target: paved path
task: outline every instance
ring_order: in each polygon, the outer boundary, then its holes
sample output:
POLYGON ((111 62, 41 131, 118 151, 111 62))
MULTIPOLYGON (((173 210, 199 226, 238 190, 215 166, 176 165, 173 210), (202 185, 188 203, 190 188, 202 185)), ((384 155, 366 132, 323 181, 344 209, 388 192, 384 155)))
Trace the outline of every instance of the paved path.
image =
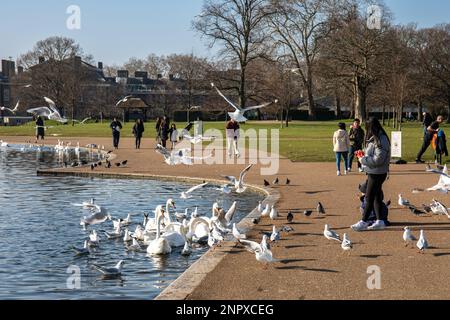
MULTIPOLYGON (((375 232, 355 233, 349 230, 349 226, 360 218, 358 209, 357 186, 364 181, 364 176, 356 173, 336 178, 334 164, 328 163, 294 163, 282 158, 279 176, 283 182, 287 176, 292 182, 292 186, 281 186, 277 188, 281 195, 279 206, 282 216, 274 225, 283 226, 287 210, 293 210, 295 214, 294 232, 286 235, 273 249, 274 257, 285 260, 266 269, 250 254, 237 247, 231 247, 230 252, 191 295, 189 299, 426 299, 450 299, 450 284, 448 280, 450 261, 450 220, 446 217, 429 216, 421 217, 413 216, 409 211, 396 206, 398 193, 403 193, 413 204, 429 203, 433 197, 449 203, 449 196, 435 193, 411 194, 414 188, 427 188, 437 183, 438 176, 425 173, 423 165, 393 166, 390 179, 385 186, 385 196, 393 200, 394 205, 390 212, 390 218, 393 226, 384 231, 375 232), (416 249, 405 248, 402 239, 402 227, 410 225, 417 236, 419 229, 424 229, 432 248, 423 255, 417 253, 416 249), (333 229, 342 234, 346 231, 356 246, 350 256, 343 254, 338 244, 327 241, 322 235, 324 224, 329 224, 333 229), (381 270, 381 290, 368 290, 367 283, 369 266, 378 266, 381 270), (301 211, 315 208, 318 201, 322 201, 327 211, 326 216, 320 217, 315 214, 309 218, 302 216, 301 211)), ((153 140, 144 140, 144 148, 136 152, 132 147, 132 139, 123 139, 122 147, 117 153, 117 160, 129 160, 128 168, 101 169, 107 172, 130 173, 147 173, 165 175, 203 177, 217 179, 222 174, 238 174, 244 165, 201 165, 190 167, 181 166, 171 167, 162 163, 162 158, 153 151, 153 140)), ((256 240, 261 238, 260 232, 272 230, 272 221, 264 220, 249 233, 249 237, 256 240)), ((259 174, 259 166, 255 166, 247 177, 250 183, 261 185, 263 179, 259 174)), ((82 139, 70 139, 74 143, 79 140, 84 144, 91 143, 105 144, 106 148, 110 148, 110 139, 82 139)), ((23 142, 27 139, 10 137, 3 140, 23 142)), ((275 177, 263 177, 270 181, 275 177)), ((46 143, 54 143, 54 138, 46 143)))

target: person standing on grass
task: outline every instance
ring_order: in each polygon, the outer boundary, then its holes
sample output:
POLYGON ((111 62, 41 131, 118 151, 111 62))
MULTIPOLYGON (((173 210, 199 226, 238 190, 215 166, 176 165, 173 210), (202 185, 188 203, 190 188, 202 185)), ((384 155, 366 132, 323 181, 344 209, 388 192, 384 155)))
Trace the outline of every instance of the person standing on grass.
POLYGON ((121 122, 116 119, 118 118, 114 118, 110 125, 111 130, 112 128, 113 141, 113 145, 115 149, 118 149, 120 140, 120 137, 122 126, 121 122))
POLYGON ((349 136, 347 132, 345 123, 338 123, 339 130, 334 133, 333 138, 333 149, 336 155, 337 175, 341 177, 341 158, 345 159, 344 160, 344 174, 347 175, 347 168, 349 167, 348 160, 348 154, 350 147, 350 141, 349 136))
POLYGON ((433 120, 430 114, 426 112, 424 112, 423 115, 423 123, 424 137, 427 134, 428 128, 433 122, 433 120))
POLYGON ((170 123, 170 119, 168 117, 164 117, 161 124, 161 130, 160 128, 161 136, 161 142, 163 147, 166 148, 167 144, 167 140, 169 140, 170 123))
POLYGON ((176 144, 178 141, 178 131, 175 123, 172 123, 170 128, 169 133, 171 144, 171 148, 172 150, 175 149, 176 144))
POLYGON ((233 150, 237 158, 241 157, 240 156, 240 153, 238 145, 238 141, 240 134, 240 126, 238 122, 234 119, 231 119, 226 125, 226 132, 227 142, 228 156, 231 158, 233 154, 233 150))
POLYGON ((36 126, 36 143, 38 142, 39 138, 42 140, 44 140, 45 136, 45 126, 44 121, 42 117, 38 115, 35 122, 36 126))
POLYGON ((376 117, 369 119, 366 125, 366 133, 365 140, 366 147, 363 154, 362 152, 357 154, 359 162, 361 163, 364 171, 368 174, 367 187, 365 198, 365 205, 363 217, 361 221, 351 227, 354 231, 377 230, 381 230, 386 228, 383 212, 383 191, 382 187, 388 176, 391 156, 391 145, 387 134, 376 117), (369 224, 371 215, 374 210, 377 220, 371 225, 369 224))
POLYGON ((135 145, 136 149, 140 149, 142 137, 145 130, 143 121, 141 120, 143 119, 137 119, 132 132, 135 138, 135 145))
MULTIPOLYGON (((355 152, 362 150, 363 148, 365 133, 363 129, 361 127, 361 123, 359 119, 355 119, 349 133, 350 145, 349 157, 348 164, 348 172, 351 172, 353 160, 355 156, 355 152)), ((358 160, 358 166, 359 172, 363 172, 362 171, 361 165, 358 160)))
POLYGON ((443 122, 445 118, 441 115, 437 116, 437 120, 427 127, 427 131, 424 137, 423 145, 416 158, 416 163, 425 163, 422 159, 423 154, 427 151, 428 148, 431 144, 433 140, 434 135, 439 131, 440 126, 443 122))

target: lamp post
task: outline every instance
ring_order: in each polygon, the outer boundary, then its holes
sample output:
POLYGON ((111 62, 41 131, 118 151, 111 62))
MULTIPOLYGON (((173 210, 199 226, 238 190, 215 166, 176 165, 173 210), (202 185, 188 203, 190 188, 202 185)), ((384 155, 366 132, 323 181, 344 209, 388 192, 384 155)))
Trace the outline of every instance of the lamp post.
POLYGON ((201 108, 201 106, 190 106, 192 107, 188 107, 187 112, 187 123, 190 123, 190 111, 193 110, 197 110, 201 108))

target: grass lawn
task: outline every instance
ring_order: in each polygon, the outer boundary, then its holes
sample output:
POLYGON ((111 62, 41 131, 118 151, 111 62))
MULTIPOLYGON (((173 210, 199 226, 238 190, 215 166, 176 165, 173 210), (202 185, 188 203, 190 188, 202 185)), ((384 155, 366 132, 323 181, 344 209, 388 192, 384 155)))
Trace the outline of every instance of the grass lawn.
MULTIPOLYGON (((241 129, 280 129, 280 147, 280 153, 294 161, 309 162, 327 162, 334 161, 334 154, 332 151, 332 139, 333 133, 337 128, 338 121, 332 121, 328 122, 292 122, 288 128, 281 129, 279 123, 271 122, 251 122, 241 125, 241 129)), ((109 122, 99 123, 93 123, 82 125, 60 125, 47 121, 45 126, 54 126, 45 133, 48 135, 56 134, 62 137, 111 137, 111 132, 109 126, 109 122)), ((413 123, 405 123, 403 127, 403 159, 413 162, 422 142, 423 130, 420 123, 415 122, 413 123)), ((34 136, 34 124, 31 123, 23 126, 13 127, 0 127, 0 136, 4 137, 9 136, 34 136)), ((146 127, 145 138, 155 138, 155 122, 147 122, 146 127)), ((204 130, 215 128, 223 131, 224 126, 224 122, 206 122, 204 125, 204 130)), ((126 123, 122 131, 122 137, 132 137, 132 123, 126 123)), ((430 147, 423 159, 428 160, 433 159, 433 149, 430 147)), ((183 128, 184 124, 178 123, 177 128, 183 128)), ((447 131, 450 126, 446 125, 442 127, 447 131)), ((392 129, 386 128, 389 134, 392 129)), ((351 124, 350 119, 346 123, 351 124)))

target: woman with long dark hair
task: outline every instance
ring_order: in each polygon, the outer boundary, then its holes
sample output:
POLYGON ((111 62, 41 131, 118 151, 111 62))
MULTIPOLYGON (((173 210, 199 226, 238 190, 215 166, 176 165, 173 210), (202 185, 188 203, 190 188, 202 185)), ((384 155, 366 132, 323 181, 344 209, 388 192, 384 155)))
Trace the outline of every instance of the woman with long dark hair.
POLYGON ((361 164, 363 169, 368 175, 366 199, 366 204, 362 220, 351 227, 354 231, 377 230, 383 230, 386 226, 382 219, 383 201, 383 192, 382 187, 388 176, 391 154, 391 145, 387 134, 376 117, 371 117, 366 124, 365 149, 364 153, 357 153, 358 160, 361 164), (375 211, 377 220, 374 224, 369 225, 370 214, 375 211))

